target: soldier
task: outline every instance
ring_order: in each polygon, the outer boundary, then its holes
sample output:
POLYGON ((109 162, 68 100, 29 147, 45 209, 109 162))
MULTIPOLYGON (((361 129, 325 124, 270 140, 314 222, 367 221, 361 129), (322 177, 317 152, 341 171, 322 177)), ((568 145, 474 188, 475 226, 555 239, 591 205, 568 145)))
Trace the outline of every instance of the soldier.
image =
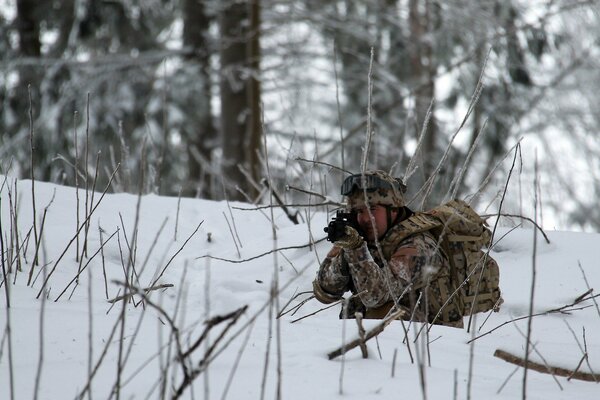
POLYGON ((334 245, 321 264, 316 278, 313 283, 313 290, 316 298, 323 303, 330 303, 340 300, 346 291, 358 294, 345 303, 339 318, 353 318, 356 312, 361 312, 365 318, 383 318, 394 309, 404 309, 403 319, 440 324, 463 328, 463 304, 461 296, 451 296, 455 291, 454 281, 450 275, 450 264, 447 256, 434 236, 428 231, 416 232, 408 235, 401 222, 411 217, 413 213, 405 204, 402 184, 385 172, 376 170, 350 176, 345 179, 341 187, 341 194, 346 197, 347 210, 356 214, 357 229, 347 225, 341 237, 334 241, 334 245))

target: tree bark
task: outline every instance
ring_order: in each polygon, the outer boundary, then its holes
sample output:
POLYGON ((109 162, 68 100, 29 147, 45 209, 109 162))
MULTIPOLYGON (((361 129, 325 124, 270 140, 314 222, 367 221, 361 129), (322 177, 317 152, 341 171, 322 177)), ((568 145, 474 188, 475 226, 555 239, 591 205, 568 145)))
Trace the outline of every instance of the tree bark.
POLYGON ((186 62, 198 64, 199 80, 202 85, 200 96, 208 100, 196 102, 201 108, 195 114, 198 118, 195 131, 188 133, 188 178, 193 187, 197 187, 197 195, 204 198, 211 198, 213 193, 211 185, 210 172, 206 169, 212 160, 212 151, 215 146, 216 132, 213 121, 210 103, 211 96, 210 71, 209 31, 211 18, 207 15, 203 1, 195 0, 183 0, 183 19, 184 23, 183 34, 184 47, 190 49, 191 53, 186 58, 186 62))
MULTIPOLYGON (((249 151, 248 158, 248 168, 252 177, 256 183, 261 179, 261 165, 259 156, 259 152, 262 146, 262 123, 260 73, 260 61, 261 57, 260 48, 260 5, 259 0, 249 0, 249 12, 250 28, 247 46, 248 56, 249 76, 247 84, 248 105, 249 105, 248 146, 249 151)), ((256 193, 251 193, 251 195, 256 195, 256 193)))
POLYGON ((220 80, 221 102, 221 139, 223 155, 222 164, 222 171, 228 198, 234 200, 243 200, 243 195, 236 190, 236 186, 252 196, 253 190, 239 167, 245 168, 253 179, 258 178, 259 170, 257 153, 260 148, 261 131, 260 110, 260 89, 257 74, 260 57, 258 36, 259 38, 258 0, 249 0, 245 2, 232 2, 223 6, 220 15, 220 28, 221 40, 220 53, 221 63, 220 80))
MULTIPOLYGON (((426 114, 435 95, 435 69, 431 39, 427 38, 430 33, 430 5, 429 0, 409 0, 409 21, 410 33, 409 58, 411 69, 412 80, 414 87, 415 109, 417 120, 417 137, 421 133, 425 120, 426 114)), ((438 161, 436 154, 437 126, 436 126, 434 108, 432 108, 432 115, 428 122, 424 136, 421 150, 422 182, 426 181, 431 175, 438 161)))
POLYGON ((544 373, 580 380, 591 382, 600 382, 600 375, 577 371, 579 370, 571 370, 564 368, 546 365, 537 363, 530 360, 525 361, 524 359, 507 352, 500 349, 496 349, 494 356, 510 363, 526 368, 542 373, 544 373))

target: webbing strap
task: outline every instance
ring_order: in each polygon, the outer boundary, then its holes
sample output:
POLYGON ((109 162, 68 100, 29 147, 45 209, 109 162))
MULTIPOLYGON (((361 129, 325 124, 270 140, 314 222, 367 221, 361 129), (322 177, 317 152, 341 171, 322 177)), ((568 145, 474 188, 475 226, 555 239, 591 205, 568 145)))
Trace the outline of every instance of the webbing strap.
MULTIPOLYGON (((447 289, 448 284, 448 280, 444 277, 440 277, 438 280, 439 284, 438 285, 440 292, 441 298, 444 299, 448 299, 450 295, 450 294, 447 289)), ((442 315, 443 321, 450 321, 449 310, 448 312, 448 307, 449 303, 440 311, 442 311, 442 315)), ((436 304, 436 309, 438 309, 443 306, 441 305, 443 304, 436 304)), ((437 299, 436 298, 436 303, 437 303, 437 299)))
POLYGON ((449 241, 458 242, 473 242, 482 241, 481 236, 477 236, 459 235, 448 235, 447 238, 449 241))

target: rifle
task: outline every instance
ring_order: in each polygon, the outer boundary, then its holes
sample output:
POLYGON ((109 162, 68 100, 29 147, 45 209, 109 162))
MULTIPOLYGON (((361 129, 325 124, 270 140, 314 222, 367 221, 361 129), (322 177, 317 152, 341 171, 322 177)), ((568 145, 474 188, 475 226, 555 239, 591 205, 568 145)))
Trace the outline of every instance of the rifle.
POLYGON ((351 212, 337 211, 336 216, 332 218, 327 227, 325 227, 323 231, 327 233, 327 241, 334 242, 346 236, 345 229, 346 226, 350 226, 355 229, 360 233, 360 230, 357 219, 357 215, 355 212, 351 212))

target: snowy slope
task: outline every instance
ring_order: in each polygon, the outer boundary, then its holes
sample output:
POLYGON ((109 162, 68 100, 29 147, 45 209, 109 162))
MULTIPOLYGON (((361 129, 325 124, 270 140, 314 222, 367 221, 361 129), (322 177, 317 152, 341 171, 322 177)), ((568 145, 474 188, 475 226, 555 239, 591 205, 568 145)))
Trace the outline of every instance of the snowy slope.
MULTIPOLYGON (((314 298, 299 309, 274 320, 278 308, 288 310, 310 297, 311 285, 319 263, 330 247, 323 239, 326 213, 311 214, 309 223, 293 225, 279 209, 274 209, 275 241, 268 208, 258 210, 247 204, 147 196, 139 197, 125 194, 106 195, 90 219, 88 258, 100 250, 100 226, 104 241, 117 231, 60 299, 55 300, 77 273, 76 250, 77 203, 75 189, 35 182, 37 219, 48 204, 39 261, 46 268, 35 268, 32 288, 26 284, 36 246, 31 236, 21 272, 8 275, 9 286, 1 286, 0 399, 31 399, 37 391, 39 399, 76 399, 86 385, 91 372, 102 359, 91 383, 91 398, 108 398, 118 381, 122 389, 113 398, 170 398, 183 381, 169 319, 177 327, 184 352, 201 336, 206 318, 224 315, 248 305, 246 311, 221 338, 227 320, 213 329, 192 355, 194 369, 212 344, 217 342, 207 369, 183 393, 182 398, 237 399, 277 398, 278 387, 282 399, 377 399, 408 398, 449 399, 466 398, 468 390, 472 399, 522 398, 523 369, 492 356, 498 348, 523 357, 527 319, 505 325, 469 344, 472 334, 464 330, 435 326, 429 332, 429 358, 423 340, 414 338, 421 325, 412 324, 408 333, 409 354, 401 322, 392 322, 376 340, 368 341, 369 359, 363 359, 358 347, 330 362, 326 354, 357 336, 357 324, 338 320, 339 305, 295 322, 299 318, 324 308, 314 298), (112 300, 122 292, 132 244, 138 214, 137 248, 132 256, 135 269, 134 285, 143 288, 161 284, 174 286, 148 292, 149 303, 143 308, 136 295, 133 302, 109 304, 105 291, 112 300), (276 302, 269 301, 274 281, 280 292, 276 302), (473 351, 471 379, 469 373, 471 347, 473 351), (498 395, 499 387, 516 371, 498 395), (313 240, 319 242, 313 247, 305 246, 313 240)), ((550 245, 538 234, 534 312, 541 312, 567 305, 589 289, 583 274, 592 288, 600 288, 600 235, 549 231, 550 245)), ((532 321, 532 340, 538 352, 532 350, 530 359, 573 370, 587 348, 589 366, 585 361, 579 370, 600 372, 600 312, 592 300, 584 301, 576 311, 537 316, 532 321)), ((474 335, 483 334, 510 320, 527 314, 530 306, 534 231, 527 229, 498 228, 495 238, 502 238, 491 253, 499 263, 505 304, 480 327, 488 315, 478 315, 474 335)), ((529 399, 600 399, 600 384, 528 371, 526 391, 529 399)), ((25 238, 32 225, 31 181, 18 181, 18 222, 20 238, 25 238)), ((2 190, 2 229, 5 249, 9 247, 11 220, 8 187, 14 203, 14 181, 7 180, 2 190)), ((85 192, 80 190, 80 224, 84 218, 85 192)), ((367 331, 380 321, 364 321, 367 331)), ((94 194, 95 204, 102 194, 94 194)))

